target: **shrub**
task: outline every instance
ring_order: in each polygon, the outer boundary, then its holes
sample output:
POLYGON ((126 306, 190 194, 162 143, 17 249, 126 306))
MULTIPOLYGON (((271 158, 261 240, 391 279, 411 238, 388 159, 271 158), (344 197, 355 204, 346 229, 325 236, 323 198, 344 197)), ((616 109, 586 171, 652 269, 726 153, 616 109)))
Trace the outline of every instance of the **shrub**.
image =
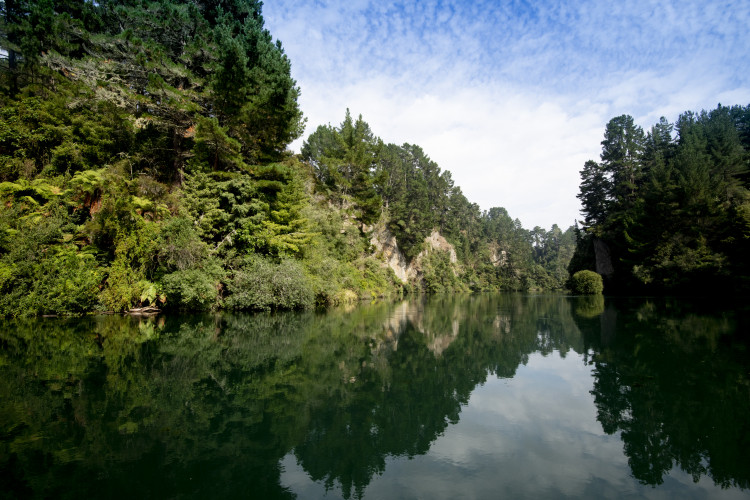
POLYGON ((161 284, 167 299, 167 306, 188 310, 205 310, 213 308, 217 305, 219 289, 219 281, 213 272, 198 268, 177 271, 163 276, 161 284))
MULTIPOLYGON (((0 316, 29 316, 41 314, 75 314, 91 310, 98 305, 99 284, 102 276, 92 254, 78 251, 75 245, 61 243, 64 239, 71 238, 70 230, 75 228, 70 223, 64 207, 51 202, 43 204, 39 210, 40 201, 20 200, 14 205, 8 200, 0 216, 0 316)), ((49 185, 38 183, 21 187, 32 191, 33 195, 43 202, 43 192, 49 189, 49 185)), ((6 190, 14 189, 9 183, 3 183, 6 190)))
POLYGON ((208 256, 208 247, 200 238, 191 221, 184 217, 175 217, 170 219, 163 225, 158 238, 159 245, 158 256, 159 263, 162 268, 171 271, 181 271, 196 267, 208 256))
POLYGON ((601 275, 595 272, 588 270, 583 270, 575 273, 571 278, 571 288, 574 293, 584 295, 601 294, 603 290, 603 283, 601 275))
POLYGON ((297 309, 311 309, 314 304, 314 294, 312 285, 303 268, 297 261, 285 260, 277 264, 261 257, 250 257, 245 260, 235 272, 227 287, 230 295, 225 302, 226 308, 237 309, 260 310, 266 311, 278 309, 292 310, 297 309))
POLYGON ((144 278, 144 274, 124 264, 120 261, 115 261, 111 267, 102 269, 106 275, 106 285, 100 294, 100 299, 102 304, 107 311, 124 311, 140 304, 140 298, 153 284, 144 278))
MULTIPOLYGON (((116 230, 120 233, 116 238, 116 244, 114 250, 114 259, 109 267, 104 269, 106 276, 106 285, 100 294, 101 302, 108 311, 121 311, 126 310, 139 304, 144 291, 152 286, 148 279, 153 262, 153 257, 156 253, 156 225, 136 219, 130 231, 116 230)), ((116 223, 117 219, 112 219, 109 223, 116 223)))
POLYGON ((98 286, 101 280, 101 273, 93 261, 93 256, 85 254, 77 255, 71 250, 61 251, 54 253, 49 249, 40 255, 36 263, 18 263, 14 267, 0 262, 0 288, 3 292, 0 301, 0 314, 10 316, 26 316, 44 314, 80 314, 96 308, 98 304, 98 286))

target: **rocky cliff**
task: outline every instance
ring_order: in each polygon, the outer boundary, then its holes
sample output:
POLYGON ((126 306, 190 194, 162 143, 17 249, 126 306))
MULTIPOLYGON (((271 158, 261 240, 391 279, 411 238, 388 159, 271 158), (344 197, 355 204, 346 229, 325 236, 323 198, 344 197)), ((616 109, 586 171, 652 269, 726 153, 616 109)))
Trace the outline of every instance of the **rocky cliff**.
POLYGON ((370 244, 403 283, 418 279, 421 273, 421 262, 430 251, 440 251, 449 253, 450 264, 457 264, 457 256, 454 248, 437 230, 433 230, 431 234, 424 239, 425 247, 411 262, 407 262, 399 248, 395 237, 385 225, 379 224, 373 227, 364 227, 365 232, 371 232, 370 244))

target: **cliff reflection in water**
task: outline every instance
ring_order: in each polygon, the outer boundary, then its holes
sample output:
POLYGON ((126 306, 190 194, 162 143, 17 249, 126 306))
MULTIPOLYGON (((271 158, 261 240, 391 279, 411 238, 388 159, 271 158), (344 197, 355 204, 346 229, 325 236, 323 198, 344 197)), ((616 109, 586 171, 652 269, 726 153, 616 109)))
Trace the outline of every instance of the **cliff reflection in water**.
POLYGON ((533 352, 573 354, 594 367, 593 393, 601 425, 607 433, 620 432, 633 474, 644 483, 658 484, 675 463, 696 477, 707 475, 720 484, 747 487, 749 396, 747 352, 734 334, 739 328, 733 315, 689 314, 674 303, 613 303, 602 298, 573 298, 563 296, 477 295, 421 298, 397 304, 377 304, 324 314, 232 315, 145 319, 110 317, 4 323, 0 337, 0 490, 13 496, 166 497, 212 498, 223 497, 291 498, 295 495, 280 484, 280 461, 291 452, 310 478, 329 487, 340 487, 344 497, 360 497, 375 476, 384 472, 390 457, 413 457, 426 453, 451 424, 456 424, 475 387, 492 376, 512 378, 533 352))
POLYGON ((447 296, 401 304, 391 311, 382 335, 374 328, 368 341, 371 349, 360 352, 356 359, 342 378, 350 382, 346 389, 334 393, 310 415, 307 434, 294 450, 297 460, 314 480, 322 481, 329 487, 339 483, 346 498, 354 491, 359 497, 374 475, 384 472, 387 457, 402 456, 410 457, 427 452, 432 442, 443 433, 447 426, 458 422, 462 405, 466 404, 474 388, 492 374, 503 377, 513 377, 519 364, 527 363, 529 353, 537 351, 551 352, 554 348, 566 353, 573 345, 582 345, 571 316, 546 315, 541 311, 552 306, 559 310, 565 299, 561 297, 532 298, 492 296, 466 297, 447 296))

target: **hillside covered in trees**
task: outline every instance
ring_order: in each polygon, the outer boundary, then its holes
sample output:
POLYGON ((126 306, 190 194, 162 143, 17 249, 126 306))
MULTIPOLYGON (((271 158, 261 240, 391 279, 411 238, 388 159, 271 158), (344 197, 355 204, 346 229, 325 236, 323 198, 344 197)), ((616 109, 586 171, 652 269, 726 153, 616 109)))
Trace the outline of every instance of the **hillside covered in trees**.
POLYGON ((431 292, 512 289, 556 289, 564 286, 575 243, 574 229, 526 230, 501 207, 482 212, 418 146, 383 144, 363 119, 346 114, 340 126, 321 125, 305 140, 301 155, 289 153, 287 146, 304 133, 305 120, 297 102, 301 91, 290 75, 290 62, 281 46, 264 27, 260 1, 250 0, 99 0, 0 1, 0 296, 0 316, 120 311, 147 305, 178 309, 301 309, 422 290, 431 292))
POLYGON ((570 270, 591 269, 605 277, 605 291, 624 293, 643 291, 663 293, 746 293, 750 291, 750 147, 750 106, 719 106, 715 110, 700 113, 684 112, 673 125, 663 118, 646 133, 627 114, 614 118, 606 125, 600 162, 588 161, 581 172, 580 198, 585 216, 570 270))

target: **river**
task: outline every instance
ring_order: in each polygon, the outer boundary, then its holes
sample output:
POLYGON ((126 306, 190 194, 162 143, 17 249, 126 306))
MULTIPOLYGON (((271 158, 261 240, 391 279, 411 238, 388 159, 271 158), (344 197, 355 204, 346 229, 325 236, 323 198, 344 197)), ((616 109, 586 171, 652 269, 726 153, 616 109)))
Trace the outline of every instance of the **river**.
POLYGON ((750 341, 748 305, 701 299, 572 297, 563 295, 483 294, 478 295, 414 297, 400 302, 375 303, 321 313, 170 315, 145 318, 102 316, 4 321, 0 332, 0 498, 347 498, 750 498, 750 341))

